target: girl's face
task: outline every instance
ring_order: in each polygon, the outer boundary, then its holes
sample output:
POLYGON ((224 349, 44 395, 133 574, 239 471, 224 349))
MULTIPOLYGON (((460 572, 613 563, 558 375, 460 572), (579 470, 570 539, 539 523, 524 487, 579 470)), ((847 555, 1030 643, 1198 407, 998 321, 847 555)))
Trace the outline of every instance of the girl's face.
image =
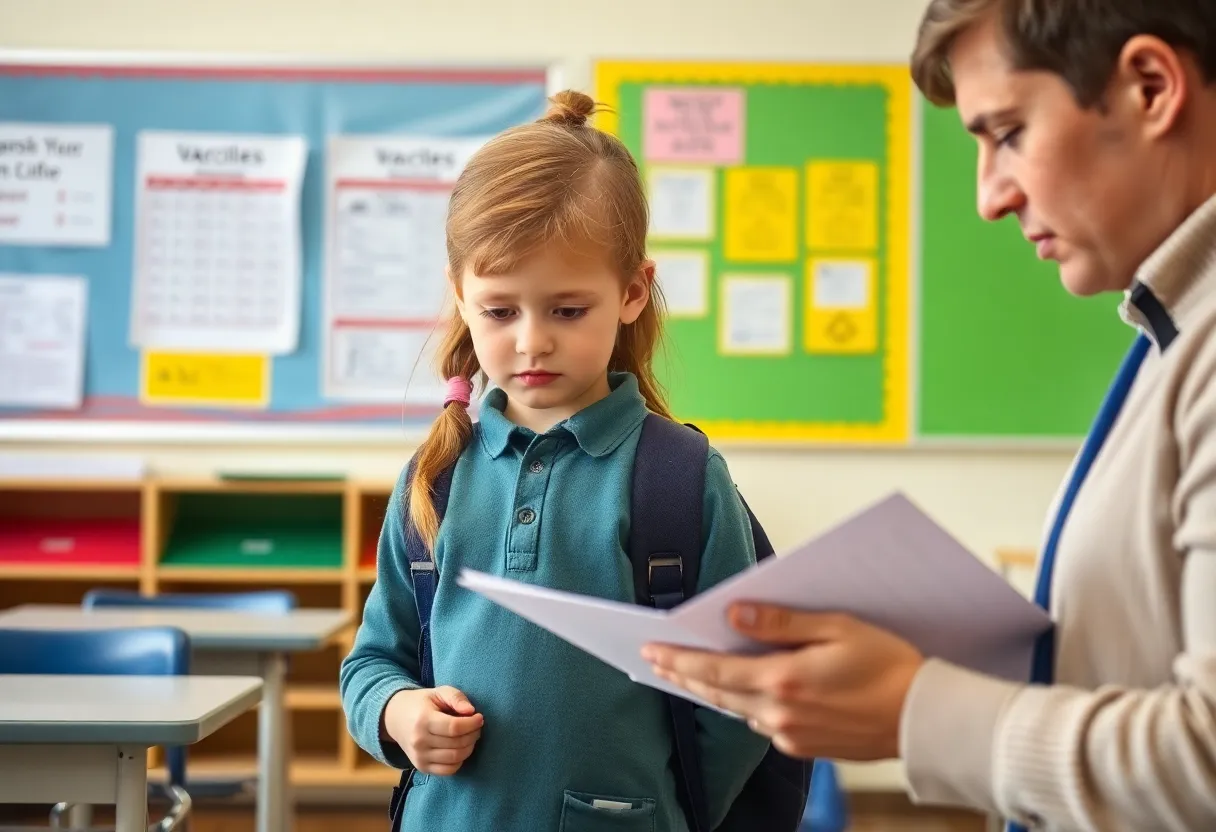
POLYGON ((516 423, 540 433, 609 394, 607 371, 620 325, 636 322, 648 302, 654 263, 646 262, 627 282, 601 257, 584 257, 551 245, 507 273, 478 275, 467 269, 457 277, 457 305, 470 331, 478 361, 489 379, 506 393, 509 401, 506 416, 516 423))

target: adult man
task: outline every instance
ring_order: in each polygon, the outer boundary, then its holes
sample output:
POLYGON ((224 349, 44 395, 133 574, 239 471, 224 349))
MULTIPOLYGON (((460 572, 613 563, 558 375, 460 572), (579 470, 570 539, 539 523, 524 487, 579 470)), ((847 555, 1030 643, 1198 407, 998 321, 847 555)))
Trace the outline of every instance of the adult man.
POLYGON ((736 627, 762 640, 798 648, 763 658, 721 657, 659 647, 647 653, 660 673, 744 716, 782 750, 802 756, 862 760, 902 756, 915 800, 1001 813, 1028 827, 1045 829, 1216 830, 1216 3, 1211 0, 932 0, 925 14, 911 68, 918 86, 934 104, 953 104, 979 144, 978 210, 989 221, 1014 215, 1041 258, 1058 261, 1063 287, 1077 296, 1123 291, 1123 318, 1140 331, 1058 502, 1044 548, 1037 598, 1051 609, 1057 630, 1040 644, 1032 684, 1011 684, 922 656, 903 639, 846 616, 814 615, 765 608, 737 611, 736 627))

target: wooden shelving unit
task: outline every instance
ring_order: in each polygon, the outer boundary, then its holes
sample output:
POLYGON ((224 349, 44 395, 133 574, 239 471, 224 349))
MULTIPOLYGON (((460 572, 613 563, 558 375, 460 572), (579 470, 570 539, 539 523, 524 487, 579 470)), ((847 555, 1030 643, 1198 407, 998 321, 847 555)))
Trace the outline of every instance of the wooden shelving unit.
MULTIPOLYGON (((393 482, 148 477, 142 481, 0 480, 0 609, 23 603, 79 603, 89 589, 102 586, 138 589, 144 593, 231 591, 284 588, 295 592, 302 607, 342 608, 352 611, 356 625, 375 574, 375 548, 393 482)), ((319 652, 294 655, 289 665, 287 702, 292 722, 291 783, 296 788, 378 787, 396 785, 398 772, 380 765, 358 748, 346 731, 337 684, 339 664, 352 645, 353 626, 319 652)), ((251 712, 191 748, 188 765, 191 779, 232 779, 253 776, 256 771, 256 712, 251 712)))

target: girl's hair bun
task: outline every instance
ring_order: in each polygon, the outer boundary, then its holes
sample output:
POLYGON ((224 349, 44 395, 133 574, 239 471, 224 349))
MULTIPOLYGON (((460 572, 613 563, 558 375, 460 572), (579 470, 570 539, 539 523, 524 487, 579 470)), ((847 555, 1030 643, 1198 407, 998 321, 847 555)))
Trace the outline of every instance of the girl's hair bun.
POLYGON ((597 104, 589 95, 573 90, 565 90, 554 95, 550 100, 551 105, 541 121, 553 123, 575 128, 584 126, 589 116, 598 111, 597 104))

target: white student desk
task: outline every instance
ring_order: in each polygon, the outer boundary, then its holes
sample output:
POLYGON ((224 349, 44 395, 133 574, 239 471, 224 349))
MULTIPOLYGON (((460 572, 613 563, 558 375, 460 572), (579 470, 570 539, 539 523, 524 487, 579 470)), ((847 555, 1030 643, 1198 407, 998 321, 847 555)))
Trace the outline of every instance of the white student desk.
POLYGON ((116 805, 116 832, 147 832, 147 750, 156 745, 188 745, 204 738, 257 704, 261 697, 262 681, 253 677, 13 675, 0 675, 0 803, 42 803, 73 802, 116 805))
POLYGON ((23 605, 0 612, 0 629, 89 629, 170 626, 186 631, 192 646, 191 673, 205 675, 254 675, 263 679, 262 707, 258 717, 258 737, 257 832, 291 832, 294 814, 288 779, 289 727, 285 702, 286 654, 317 650, 350 622, 351 614, 342 610, 299 609, 285 614, 259 614, 244 612, 174 608, 105 608, 90 610, 70 605, 23 605))

